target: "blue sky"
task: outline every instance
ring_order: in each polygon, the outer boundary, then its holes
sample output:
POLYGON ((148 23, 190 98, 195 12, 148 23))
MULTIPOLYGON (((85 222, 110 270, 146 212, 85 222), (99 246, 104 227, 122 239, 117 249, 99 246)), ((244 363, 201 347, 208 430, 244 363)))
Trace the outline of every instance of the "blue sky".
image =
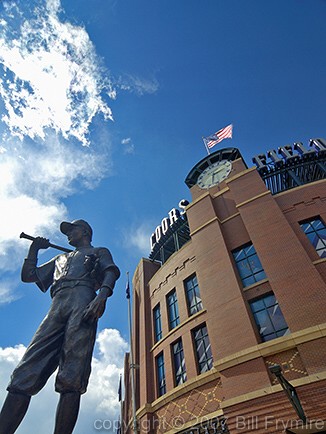
MULTIPOLYGON (((94 404, 99 414, 112 418, 117 410, 116 393, 119 374, 128 339, 127 306, 125 299, 125 272, 132 274, 140 258, 149 254, 149 236, 162 219, 182 198, 191 199, 184 181, 190 169, 207 154, 201 139, 232 122, 234 126, 233 139, 222 142, 221 147, 235 146, 240 149, 250 167, 253 155, 297 141, 307 144, 311 137, 325 137, 326 51, 326 0, 274 0, 270 2, 258 0, 91 0, 36 0, 28 2, 10 0, 0 2, 0 204, 2 212, 0 218, 0 348, 1 397, 9 374, 20 354, 17 345, 26 346, 49 306, 49 294, 44 295, 33 285, 19 284, 19 268, 30 243, 17 239, 21 231, 48 236, 57 244, 67 243, 57 229, 61 220, 84 218, 94 227, 94 244, 108 246, 123 273, 99 326, 99 339, 95 354, 96 369, 107 382, 99 396, 90 391, 91 398, 84 405, 86 410, 94 404), (112 360, 112 342, 116 346, 112 360)), ((39 260, 45 260, 56 252, 47 250, 39 260)), ((18 432, 29 434, 28 424, 18 432)), ((54 394, 50 386, 46 396, 54 394)), ((91 431, 87 421, 85 434, 91 431)))

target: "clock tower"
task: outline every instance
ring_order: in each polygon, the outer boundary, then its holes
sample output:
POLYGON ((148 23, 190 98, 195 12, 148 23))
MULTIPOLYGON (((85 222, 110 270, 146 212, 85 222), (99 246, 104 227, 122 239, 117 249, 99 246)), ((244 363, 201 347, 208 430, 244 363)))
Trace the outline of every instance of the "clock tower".
POLYGON ((229 179, 235 175, 247 169, 247 166, 241 155, 240 151, 236 148, 223 148, 207 156, 196 164, 189 173, 185 181, 186 185, 191 189, 192 195, 194 200, 207 191, 212 189, 214 194, 214 190, 219 191, 225 187, 225 180, 229 179))

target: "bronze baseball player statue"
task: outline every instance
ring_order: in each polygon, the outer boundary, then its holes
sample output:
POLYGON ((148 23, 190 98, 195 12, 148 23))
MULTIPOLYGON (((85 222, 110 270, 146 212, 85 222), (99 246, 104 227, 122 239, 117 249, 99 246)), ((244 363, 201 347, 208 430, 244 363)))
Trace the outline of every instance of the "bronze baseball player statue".
POLYGON ((72 252, 60 254, 45 264, 37 266, 37 257, 39 249, 46 249, 51 245, 48 239, 38 237, 33 240, 22 268, 22 282, 35 282, 44 293, 50 287, 52 303, 49 311, 36 332, 22 359, 14 371, 7 389, 8 393, 0 415, 0 434, 11 434, 16 431, 27 411, 31 397, 42 389, 53 372, 58 368, 55 385, 55 390, 61 394, 57 408, 54 434, 71 434, 77 421, 81 394, 85 394, 91 370, 91 360, 96 334, 98 320, 104 313, 107 298, 112 295, 115 282, 120 277, 120 271, 113 261, 111 254, 107 248, 96 248, 91 245, 92 237, 92 228, 85 220, 76 220, 72 222, 61 222, 60 231, 67 235, 69 244, 76 248, 72 252))

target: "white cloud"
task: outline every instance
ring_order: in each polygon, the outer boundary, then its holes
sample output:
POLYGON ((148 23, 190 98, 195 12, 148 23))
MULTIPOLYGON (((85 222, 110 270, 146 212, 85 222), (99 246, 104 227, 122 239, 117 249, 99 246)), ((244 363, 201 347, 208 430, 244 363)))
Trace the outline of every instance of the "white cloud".
POLYGON ((119 78, 119 88, 122 90, 129 91, 141 96, 145 94, 153 94, 157 92, 159 88, 159 84, 156 78, 147 79, 143 78, 133 75, 126 75, 119 78))
MULTIPOLYGON (((63 199, 80 189, 96 187, 100 181, 110 170, 110 140, 97 115, 102 114, 105 119, 112 119, 112 113, 105 100, 107 95, 116 98, 116 91, 98 59, 93 45, 85 29, 61 18, 64 14, 59 0, 35 0, 27 5, 22 1, 3 2, 3 12, 0 24, 0 97, 2 101, 2 129, 6 127, 0 147, 0 216, 0 271, 12 272, 18 268, 26 251, 26 240, 19 240, 19 234, 23 231, 32 235, 43 235, 55 242, 60 221, 69 217, 63 199), (97 144, 89 147, 90 143, 89 127, 93 121, 97 144)), ((137 77, 127 76, 116 85, 139 95, 156 92, 158 85, 156 79, 144 80, 137 77)), ((143 226, 135 231, 131 239, 132 244, 147 255, 148 250, 148 238, 143 226)), ((3 300, 9 302, 15 299, 14 286, 0 280, 0 286, 5 293, 3 300)), ((134 145, 130 137, 122 141, 123 153, 134 153, 134 145)))
POLYGON ((66 146, 59 142, 56 136, 48 137, 47 143, 37 146, 22 145, 12 146, 10 150, 3 154, 0 163, 0 207, 2 211, 0 215, 0 240, 2 247, 0 254, 0 270, 11 270, 20 265, 21 260, 20 249, 26 250, 26 241, 20 241, 18 237, 22 231, 34 235, 54 236, 57 232, 60 221, 66 218, 68 213, 61 199, 73 193, 80 184, 87 188, 94 188, 105 174, 107 169, 105 155, 99 155, 88 148, 77 146, 66 146))
MULTIPOLYGON (((61 5, 59 0, 47 0, 29 4, 10 1, 3 3, 3 16, 0 22, 0 97, 3 103, 2 122, 7 128, 3 134, 0 150, 0 244, 0 270, 12 271, 21 265, 22 254, 26 252, 26 241, 19 240, 19 234, 23 231, 32 235, 41 235, 53 238, 57 233, 59 222, 66 218, 68 213, 62 199, 82 188, 94 189, 110 169, 110 138, 102 140, 103 128, 97 126, 96 131, 98 138, 96 146, 79 146, 89 144, 89 128, 96 115, 102 113, 105 119, 111 119, 113 114, 101 95, 106 94, 114 95, 114 90, 108 77, 104 73, 85 28, 60 20, 61 5)), ((12 285, 0 280, 0 287, 4 293, 3 301, 10 302, 16 297, 12 285)))
POLYGON ((150 249, 150 237, 153 231, 153 226, 150 222, 145 222, 138 226, 132 225, 124 234, 124 243, 127 248, 133 247, 136 249, 135 253, 138 257, 140 254, 144 256, 148 256, 150 249))
MULTIPOLYGON (((44 388, 39 395, 32 400, 29 408, 28 413, 19 429, 19 433, 24 434, 32 434, 35 430, 35 425, 39 431, 45 433, 49 430, 49 426, 53 425, 54 421, 54 413, 58 396, 53 391, 53 377, 44 388)), ((20 360, 26 349, 22 344, 13 347, 5 348, 0 348, 0 369, 1 373, 0 380, 0 405, 1 407, 6 395, 6 388, 13 370, 20 360)))
POLYGON ((112 119, 112 112, 102 97, 103 90, 110 95, 114 95, 111 82, 108 77, 104 77, 92 43, 84 28, 66 22, 61 22, 58 16, 60 0, 47 0, 45 6, 36 8, 32 19, 23 19, 17 36, 7 24, 2 26, 0 34, 0 61, 5 72, 0 80, 0 92, 6 111, 2 118, 7 125, 11 134, 15 134, 22 140, 26 135, 33 139, 37 137, 44 139, 48 127, 59 133, 66 139, 75 138, 84 145, 89 145, 87 135, 89 126, 96 114, 102 113, 105 119, 112 119))
MULTIPOLYGON (((99 334, 97 339, 95 355, 92 362, 92 372, 87 392, 82 398, 81 409, 75 431, 81 434, 88 434, 95 431, 94 424, 96 420, 106 421, 105 426, 115 425, 120 409, 118 398, 118 390, 119 376, 123 369, 124 354, 129 345, 123 339, 117 330, 109 329, 104 329, 99 334)), ((54 392, 54 377, 52 376, 48 383, 42 391, 32 399, 28 412, 19 429, 19 434, 33 434, 37 423, 38 432, 50 432, 54 422, 54 415, 59 395, 54 392)), ((5 397, 5 389, 12 371, 24 353, 25 348, 22 344, 12 348, 0 348, 0 398, 2 402, 5 397)), ((112 430, 105 430, 109 433, 116 432, 112 430)))
POLYGON ((12 290, 16 287, 15 282, 14 282, 7 280, 3 280, 5 281, 0 282, 0 305, 2 304, 6 304, 18 299, 20 296, 12 290))
POLYGON ((119 409, 118 399, 117 401, 118 393, 119 376, 122 372, 125 352, 128 351, 128 344, 121 336, 118 330, 110 329, 104 329, 99 334, 97 340, 97 346, 95 354, 92 364, 92 376, 89 391, 85 397, 85 402, 84 404, 87 408, 95 410, 97 414, 104 413, 111 414, 111 416, 116 415, 119 409), (96 400, 97 405, 94 405, 94 400, 96 400))
POLYGON ((58 13, 58 12, 60 9, 60 0, 47 0, 46 5, 47 9, 53 14, 58 13))
POLYGON ((133 154, 135 150, 135 147, 133 143, 131 138, 126 138, 122 140, 121 142, 122 146, 123 144, 124 154, 133 154))

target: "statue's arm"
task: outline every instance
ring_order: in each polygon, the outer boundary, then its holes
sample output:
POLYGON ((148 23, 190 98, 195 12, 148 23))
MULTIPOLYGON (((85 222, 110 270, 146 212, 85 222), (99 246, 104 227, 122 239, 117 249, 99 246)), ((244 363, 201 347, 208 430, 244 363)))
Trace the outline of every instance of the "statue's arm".
POLYGON ((117 279, 117 275, 115 271, 109 269, 105 271, 105 272, 102 284, 100 289, 98 295, 101 294, 107 298, 110 297, 113 293, 114 286, 117 279))
MULTIPOLYGON (((38 272, 37 261, 38 251, 41 249, 46 249, 49 245, 49 240, 41 237, 37 237, 32 243, 29 249, 27 256, 24 261, 21 272, 21 280, 24 282, 36 282, 39 286, 40 280, 40 276, 38 272)), ((44 290, 42 285, 41 289, 44 290)))
POLYGON ((85 311, 84 316, 84 320, 88 321, 92 321, 96 320, 102 316, 105 310, 107 298, 112 295, 116 280, 120 277, 120 271, 113 261, 112 257, 110 253, 107 249, 102 249, 100 256, 100 262, 103 272, 104 277, 101 286, 97 295, 93 301, 89 304, 85 311))

